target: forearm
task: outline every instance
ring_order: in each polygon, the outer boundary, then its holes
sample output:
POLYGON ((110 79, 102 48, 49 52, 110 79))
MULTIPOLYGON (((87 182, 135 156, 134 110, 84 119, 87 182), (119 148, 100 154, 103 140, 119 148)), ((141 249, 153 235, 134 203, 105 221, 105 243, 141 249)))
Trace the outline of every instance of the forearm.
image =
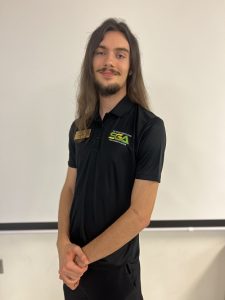
POLYGON ((60 245, 65 244, 69 242, 69 226, 70 226, 69 222, 70 218, 70 213, 73 197, 73 191, 64 187, 62 190, 60 198, 59 208, 58 215, 58 231, 57 246, 60 247, 60 245))
POLYGON ((129 208, 126 212, 101 234, 82 248, 83 251, 86 255, 91 263, 103 258, 111 254, 120 248, 128 242, 138 234, 142 230, 146 227, 146 223, 137 215, 133 209, 129 208))

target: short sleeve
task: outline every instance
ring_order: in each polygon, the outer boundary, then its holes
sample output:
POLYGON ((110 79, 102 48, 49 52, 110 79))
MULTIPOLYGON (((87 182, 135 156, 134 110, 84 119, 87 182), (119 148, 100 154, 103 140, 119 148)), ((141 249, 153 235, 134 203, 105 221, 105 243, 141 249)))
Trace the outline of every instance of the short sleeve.
POLYGON ((69 133, 69 145, 68 143, 69 149, 69 155, 68 166, 72 168, 76 168, 77 167, 76 162, 76 145, 74 140, 75 128, 75 124, 74 121, 70 128, 69 133))
POLYGON ((138 145, 137 154, 137 160, 136 174, 135 178, 160 182, 161 178, 161 174, 164 160, 164 155, 166 144, 166 135, 164 123, 160 118, 156 117, 151 120, 151 122, 146 125, 140 137, 138 145))

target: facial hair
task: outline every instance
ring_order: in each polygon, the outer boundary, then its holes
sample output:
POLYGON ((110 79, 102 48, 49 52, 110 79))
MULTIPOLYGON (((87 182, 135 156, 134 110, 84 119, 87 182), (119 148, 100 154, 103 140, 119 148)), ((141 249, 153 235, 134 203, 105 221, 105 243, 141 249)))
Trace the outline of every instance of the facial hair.
POLYGON ((116 84, 112 84, 105 86, 101 84, 101 83, 96 80, 95 81, 95 85, 96 89, 99 94, 100 95, 105 97, 110 96, 115 94, 120 90, 120 86, 119 85, 115 83, 116 84))
MULTIPOLYGON (((115 94, 119 91, 121 87, 117 83, 113 84, 106 85, 106 86, 102 84, 96 78, 95 80, 95 85, 96 89, 99 94, 100 95, 105 97, 110 96, 115 94)), ((111 71, 114 75, 119 76, 120 76, 120 73, 112 68, 109 69, 105 67, 102 68, 97 70, 97 72, 103 72, 107 70, 111 71)))

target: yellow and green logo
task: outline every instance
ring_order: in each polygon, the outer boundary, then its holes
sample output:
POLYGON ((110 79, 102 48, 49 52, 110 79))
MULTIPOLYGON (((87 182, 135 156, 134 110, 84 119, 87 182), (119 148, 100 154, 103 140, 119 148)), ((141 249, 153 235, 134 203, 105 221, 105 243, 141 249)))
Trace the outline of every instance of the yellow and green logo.
POLYGON ((113 130, 108 137, 108 138, 110 141, 119 143, 126 146, 127 145, 129 145, 129 140, 131 137, 131 135, 126 133, 113 130))

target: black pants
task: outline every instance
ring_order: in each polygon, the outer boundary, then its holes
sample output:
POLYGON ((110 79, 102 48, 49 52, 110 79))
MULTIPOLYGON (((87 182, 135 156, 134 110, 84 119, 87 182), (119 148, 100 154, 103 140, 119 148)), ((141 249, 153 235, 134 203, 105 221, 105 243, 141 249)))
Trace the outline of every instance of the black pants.
POLYGON ((128 263, 124 265, 117 267, 96 267, 92 268, 90 264, 88 271, 81 277, 79 286, 73 291, 65 285, 63 286, 65 298, 65 300, 143 300, 141 291, 140 274, 140 266, 139 261, 135 263, 128 263))

